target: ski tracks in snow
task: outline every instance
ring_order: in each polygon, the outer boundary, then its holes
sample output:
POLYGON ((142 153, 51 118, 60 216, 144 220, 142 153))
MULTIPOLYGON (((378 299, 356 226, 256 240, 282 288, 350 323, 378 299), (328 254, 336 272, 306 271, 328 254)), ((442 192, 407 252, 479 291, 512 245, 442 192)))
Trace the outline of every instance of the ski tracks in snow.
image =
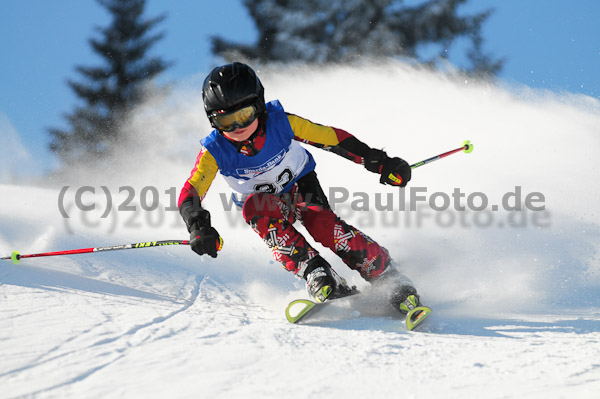
POLYGON ((168 338, 179 333, 187 328, 186 322, 170 327, 169 322, 192 307, 198 298, 201 286, 206 284, 207 279, 202 276, 191 276, 181 288, 177 298, 171 301, 133 296, 115 295, 111 293, 100 293, 95 289, 88 291, 63 287, 35 287, 31 285, 24 287, 9 285, 5 279, 3 287, 6 297, 10 296, 11 302, 19 310, 3 308, 6 317, 2 317, 3 332, 1 340, 11 344, 9 350, 3 352, 3 365, 0 369, 0 381, 14 397, 46 395, 56 391, 68 392, 71 385, 79 383, 128 356, 130 352, 150 341, 168 338), (24 336, 11 335, 11 331, 26 331, 24 336), (58 289, 59 295, 54 294, 58 289))

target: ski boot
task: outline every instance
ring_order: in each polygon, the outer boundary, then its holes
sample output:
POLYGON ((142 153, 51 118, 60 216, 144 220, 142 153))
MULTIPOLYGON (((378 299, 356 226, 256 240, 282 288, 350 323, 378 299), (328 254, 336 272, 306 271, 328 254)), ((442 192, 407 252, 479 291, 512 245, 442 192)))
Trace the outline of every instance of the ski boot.
POLYGON ((389 301, 393 307, 406 317, 405 322, 408 329, 412 330, 425 320, 432 311, 431 308, 422 305, 416 289, 410 279, 400 273, 391 263, 374 283, 382 287, 387 293, 389 301))
POLYGON ((390 263, 381 275, 374 282, 377 289, 384 292, 388 295, 388 299, 392 306, 402 314, 406 314, 415 308, 422 305, 417 294, 417 290, 414 286, 413 282, 407 277, 401 273, 394 267, 393 263, 390 263))
POLYGON ((306 266, 303 275, 306 280, 306 287, 309 294, 316 302, 321 303, 328 299, 333 299, 348 295, 353 289, 349 287, 345 280, 339 276, 321 256, 317 255, 306 262, 306 266))
POLYGON ((415 288, 411 280, 402 274, 390 263, 383 272, 373 283, 378 292, 385 296, 394 308, 405 314, 410 310, 409 306, 411 302, 404 304, 411 296, 416 308, 419 304, 419 297, 415 288))
POLYGON ((420 298, 416 290, 413 286, 407 285, 401 285, 393 291, 390 297, 390 302, 394 308, 399 310, 403 314, 407 314, 416 307, 421 306, 420 298))

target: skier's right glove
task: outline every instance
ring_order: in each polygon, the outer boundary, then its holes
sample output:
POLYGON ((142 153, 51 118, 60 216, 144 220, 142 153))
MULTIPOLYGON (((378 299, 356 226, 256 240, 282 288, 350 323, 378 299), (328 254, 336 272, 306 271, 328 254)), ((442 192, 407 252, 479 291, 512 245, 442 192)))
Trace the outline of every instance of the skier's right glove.
POLYGON ((218 252, 222 249, 223 241, 218 232, 211 226, 210 213, 201 207, 198 198, 194 197, 190 197, 185 199, 180 206, 180 213, 190 234, 189 245, 193 251, 200 255, 208 254, 215 259, 218 252))
POLYGON ((189 243, 193 251, 200 255, 207 254, 213 258, 217 258, 217 252, 221 250, 223 243, 223 241, 219 234, 214 228, 209 226, 210 227, 202 227, 197 230, 190 231, 190 241, 189 243))

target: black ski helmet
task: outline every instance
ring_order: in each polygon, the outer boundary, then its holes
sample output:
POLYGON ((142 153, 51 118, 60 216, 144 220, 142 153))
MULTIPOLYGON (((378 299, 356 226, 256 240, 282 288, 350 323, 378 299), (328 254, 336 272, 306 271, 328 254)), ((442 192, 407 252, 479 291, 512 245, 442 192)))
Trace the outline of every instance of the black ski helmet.
POLYGON ((264 96, 264 87, 254 71, 250 66, 235 61, 234 63, 222 65, 215 68, 208 74, 203 83, 202 94, 205 110, 213 127, 218 128, 213 123, 211 116, 212 113, 218 111, 232 111, 248 105, 255 105, 258 118, 265 119, 267 114, 264 96))

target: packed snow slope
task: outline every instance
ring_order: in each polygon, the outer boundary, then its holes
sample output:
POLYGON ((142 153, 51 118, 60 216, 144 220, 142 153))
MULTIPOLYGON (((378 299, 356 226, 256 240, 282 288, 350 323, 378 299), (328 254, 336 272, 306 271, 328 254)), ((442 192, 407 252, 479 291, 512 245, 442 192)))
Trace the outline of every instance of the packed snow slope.
MULTIPOLYGON (((306 295, 302 284, 272 261, 266 245, 242 222, 240 212, 230 208, 229 190, 218 176, 204 202, 225 242, 217 259, 197 256, 186 247, 174 246, 28 259, 0 263, 0 398, 256 398, 275 397, 298 398, 600 398, 600 178, 600 104, 597 99, 566 93, 551 93, 416 69, 397 62, 341 68, 260 68, 267 99, 279 99, 287 110, 316 122, 346 129, 367 143, 413 163, 472 141, 476 149, 470 154, 460 153, 415 170, 408 188, 400 190, 378 184, 378 176, 331 153, 307 146, 316 158, 318 175, 338 214, 388 248, 404 273, 415 281, 424 302, 435 310, 419 332, 407 332, 399 316, 383 313, 368 295, 369 286, 328 250, 321 250, 337 271, 368 294, 353 306, 341 300, 328 315, 309 325, 290 325, 283 316, 288 301, 306 295)), ((199 139, 210 131, 201 104, 202 73, 176 85, 171 92, 142 106, 128 126, 129 136, 114 160, 100 167, 81 169, 19 185, 0 184, 0 257, 18 249, 22 254, 170 239, 187 239, 187 233, 173 204, 200 151, 199 139)))

